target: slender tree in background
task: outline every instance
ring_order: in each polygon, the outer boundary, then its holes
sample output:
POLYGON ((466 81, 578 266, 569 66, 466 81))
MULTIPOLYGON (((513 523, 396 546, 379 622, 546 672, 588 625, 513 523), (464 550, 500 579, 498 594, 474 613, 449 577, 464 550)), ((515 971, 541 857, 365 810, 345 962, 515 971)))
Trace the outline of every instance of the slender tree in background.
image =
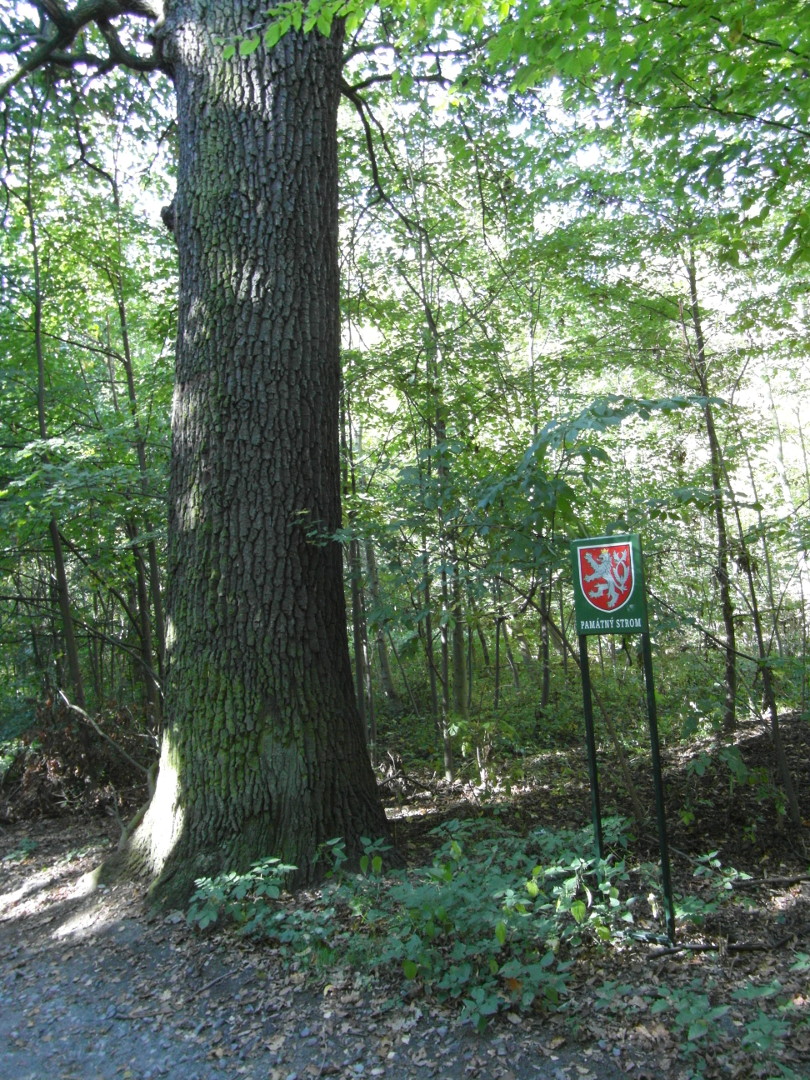
POLYGON ((737 667, 734 609, 730 580, 730 565, 731 557, 724 505, 724 489, 725 485, 723 452, 718 437, 712 400, 712 390, 708 378, 708 362, 701 315, 694 249, 690 249, 685 260, 685 268, 688 280, 688 318, 694 338, 694 348, 692 348, 684 319, 685 347, 698 383, 698 389, 705 402, 702 407, 709 450, 710 470, 712 485, 712 502, 717 538, 717 548, 715 574, 718 585, 725 637, 724 651, 725 691, 723 726, 726 733, 732 733, 736 727, 737 667))
MULTIPOLYGON (((36 139, 36 126, 41 120, 45 102, 40 101, 29 132, 25 166, 24 207, 27 220, 32 270, 32 321, 37 374, 37 426, 44 460, 47 465, 48 419, 46 401, 46 352, 43 334, 43 309, 44 301, 41 276, 40 238, 37 229, 34 200, 34 185, 35 165, 32 154, 36 139)), ((86 701, 75 630, 75 622, 69 589, 63 543, 57 518, 52 513, 48 525, 54 568, 55 587, 61 619, 64 648, 70 683, 77 706, 84 708, 86 701)))
POLYGON ((155 706, 159 694, 153 652, 143 646, 159 630, 158 607, 151 604, 139 544, 132 545, 132 529, 154 551, 155 566, 161 554, 163 529, 151 530, 147 522, 163 518, 163 451, 170 391, 166 388, 164 353, 172 322, 160 297, 170 274, 163 259, 169 242, 144 233, 143 215, 111 196, 120 141, 110 137, 117 117, 124 115, 132 124, 121 140, 138 146, 139 109, 117 96, 123 81, 112 78, 102 91, 102 112, 91 114, 69 85, 25 85, 4 104, 2 152, 3 238, 2 421, 2 564, 18 581, 16 593, 31 619, 31 649, 19 651, 19 671, 8 670, 4 684, 8 703, 17 689, 30 696, 29 670, 46 700, 59 688, 80 708, 85 696, 92 711, 124 699, 140 717, 141 685, 155 706), (63 677, 64 634, 52 635, 57 648, 43 648, 37 624, 46 612, 38 600, 44 551, 53 549, 50 522, 56 520, 84 693, 77 692, 75 678, 63 677), (140 395, 140 431, 130 422, 119 383, 118 366, 127 367, 131 392, 140 395), (68 126, 55 115, 60 109, 72 117, 68 126), (141 578, 144 588, 131 588, 133 577, 141 578))

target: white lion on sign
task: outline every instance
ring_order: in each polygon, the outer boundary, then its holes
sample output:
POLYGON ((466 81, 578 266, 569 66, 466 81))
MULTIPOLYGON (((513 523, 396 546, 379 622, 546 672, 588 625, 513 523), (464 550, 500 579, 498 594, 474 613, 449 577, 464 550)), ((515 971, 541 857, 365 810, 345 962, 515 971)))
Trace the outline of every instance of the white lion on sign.
POLYGON ((629 553, 628 549, 604 548, 597 559, 588 552, 583 553, 585 558, 591 566, 594 572, 584 576, 584 582, 600 582, 587 592, 592 598, 597 599, 607 594, 607 607, 612 608, 618 604, 626 590, 630 572, 628 561, 629 553))

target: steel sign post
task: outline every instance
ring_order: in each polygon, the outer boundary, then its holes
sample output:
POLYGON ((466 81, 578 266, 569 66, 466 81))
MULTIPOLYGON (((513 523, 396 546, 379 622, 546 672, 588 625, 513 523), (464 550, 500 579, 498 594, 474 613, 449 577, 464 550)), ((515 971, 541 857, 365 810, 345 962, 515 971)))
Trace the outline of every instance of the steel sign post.
POLYGON ((595 842, 599 859, 604 858, 592 700, 587 644, 588 636, 596 634, 641 635, 658 832, 668 937, 672 943, 675 937, 674 907, 670 871, 663 784, 660 756, 652 661, 640 537, 634 533, 576 540, 571 545, 576 620, 583 688, 584 713, 595 842))

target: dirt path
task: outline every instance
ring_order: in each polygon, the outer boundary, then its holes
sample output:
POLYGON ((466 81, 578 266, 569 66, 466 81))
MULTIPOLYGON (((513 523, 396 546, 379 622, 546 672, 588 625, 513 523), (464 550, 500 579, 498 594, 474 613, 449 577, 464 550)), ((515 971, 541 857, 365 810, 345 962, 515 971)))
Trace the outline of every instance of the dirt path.
POLYGON ((379 998, 380 991, 351 978, 317 992, 270 951, 241 948, 228 939, 193 935, 178 912, 156 922, 143 912, 139 891, 129 884, 89 893, 86 876, 110 845, 111 833, 99 820, 88 823, 43 823, 6 827, 0 831, 0 1043, 0 1080, 220 1080, 241 1077, 263 1080, 381 1077, 408 1080, 429 1078, 505 1080, 617 1080, 624 1076, 644 1077, 644 1069, 597 1047, 569 1046, 561 1028, 536 1021, 505 1022, 484 1037, 419 1003, 379 998))

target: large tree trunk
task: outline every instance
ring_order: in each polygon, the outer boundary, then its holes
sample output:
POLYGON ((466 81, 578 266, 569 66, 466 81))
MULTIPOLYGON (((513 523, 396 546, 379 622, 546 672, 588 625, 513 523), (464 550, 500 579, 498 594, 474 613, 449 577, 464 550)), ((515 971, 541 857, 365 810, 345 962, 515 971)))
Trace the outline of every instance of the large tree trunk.
POLYGON ((173 423, 167 645, 169 668, 165 732, 156 794, 130 845, 130 861, 158 875, 152 896, 166 905, 185 900, 196 878, 226 869, 242 870, 261 856, 276 855, 298 867, 297 884, 314 878, 319 845, 341 835, 350 854, 358 854, 360 837, 388 836, 357 712, 349 660, 340 547, 328 538, 340 526, 339 465, 339 321, 337 253, 337 116, 342 35, 290 34, 269 52, 262 45, 248 57, 224 61, 222 42, 263 21, 264 4, 183 0, 169 5, 163 32, 177 87, 180 158, 174 220, 180 267, 180 315, 173 423))

